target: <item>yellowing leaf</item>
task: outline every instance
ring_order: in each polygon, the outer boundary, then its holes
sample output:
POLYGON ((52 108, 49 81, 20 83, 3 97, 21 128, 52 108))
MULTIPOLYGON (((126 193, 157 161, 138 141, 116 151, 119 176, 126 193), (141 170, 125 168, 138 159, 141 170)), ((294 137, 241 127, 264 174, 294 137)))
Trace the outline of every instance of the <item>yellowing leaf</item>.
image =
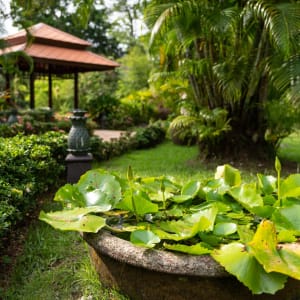
POLYGON ((248 245, 250 251, 263 266, 267 272, 278 272, 287 275, 296 279, 300 280, 300 244, 296 243, 290 244, 277 244, 276 232, 274 223, 267 220, 262 221, 257 230, 252 241, 248 245))
POLYGON ((216 250, 211 254, 213 258, 223 266, 228 272, 232 274, 255 294, 267 293, 274 294, 278 290, 283 288, 286 280, 287 276, 277 273, 267 273, 263 268, 258 262, 254 256, 247 252, 244 245, 236 242, 222 246, 219 250, 216 250))

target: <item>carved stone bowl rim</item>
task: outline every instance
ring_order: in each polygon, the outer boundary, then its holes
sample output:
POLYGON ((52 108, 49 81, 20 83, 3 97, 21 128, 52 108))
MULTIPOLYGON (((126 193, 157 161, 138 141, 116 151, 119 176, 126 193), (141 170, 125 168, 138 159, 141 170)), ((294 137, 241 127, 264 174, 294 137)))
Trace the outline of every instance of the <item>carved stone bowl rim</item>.
POLYGON ((221 265, 216 262, 210 255, 193 255, 177 253, 163 250, 150 249, 133 245, 131 242, 124 240, 113 235, 107 231, 102 230, 96 234, 92 233, 83 233, 82 235, 84 239, 98 254, 107 256, 121 262, 154 271, 173 274, 188 276, 215 277, 219 277, 230 276, 221 265))

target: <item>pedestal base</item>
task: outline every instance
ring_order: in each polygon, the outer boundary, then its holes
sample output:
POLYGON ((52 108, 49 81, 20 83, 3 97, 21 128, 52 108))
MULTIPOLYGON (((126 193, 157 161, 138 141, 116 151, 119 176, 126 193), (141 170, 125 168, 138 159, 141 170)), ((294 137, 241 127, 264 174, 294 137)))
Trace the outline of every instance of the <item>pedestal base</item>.
POLYGON ((91 169, 91 165, 93 158, 92 154, 88 153, 89 154, 80 155, 68 154, 66 158, 67 172, 67 182, 70 183, 75 183, 79 180, 80 176, 84 174, 86 172, 91 169))

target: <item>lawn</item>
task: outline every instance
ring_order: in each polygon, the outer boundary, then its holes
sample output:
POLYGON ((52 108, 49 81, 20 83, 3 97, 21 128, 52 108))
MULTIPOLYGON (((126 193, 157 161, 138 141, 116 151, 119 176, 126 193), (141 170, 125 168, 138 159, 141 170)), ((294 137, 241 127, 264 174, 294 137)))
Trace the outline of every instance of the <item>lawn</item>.
MULTIPOLYGON (((118 300, 126 298, 114 291, 104 288, 99 281, 95 272, 91 266, 86 245, 77 233, 69 232, 59 232, 41 221, 33 220, 29 226, 29 231, 21 234, 27 233, 22 252, 17 258, 13 271, 10 275, 6 274, 6 280, 1 281, 0 299, 14 299, 30 300, 41 299, 45 300, 60 299, 87 299, 118 300)), ((125 175, 129 164, 137 176, 150 176, 165 175, 174 177, 178 181, 194 178, 204 178, 213 176, 218 162, 205 164, 197 159, 198 150, 196 146, 190 147, 175 146, 170 142, 166 142, 152 149, 134 151, 108 161, 94 164, 92 168, 103 168, 125 175)), ((288 155, 291 148, 297 157, 297 139, 291 137, 280 148, 281 156, 288 155)), ((253 166, 248 162, 238 166, 243 176, 255 177, 253 166)), ((44 199, 43 210, 48 211, 57 209, 58 204, 51 201, 53 194, 44 199)), ((8 254, 1 259, 9 266, 12 262, 11 257, 8 254)))

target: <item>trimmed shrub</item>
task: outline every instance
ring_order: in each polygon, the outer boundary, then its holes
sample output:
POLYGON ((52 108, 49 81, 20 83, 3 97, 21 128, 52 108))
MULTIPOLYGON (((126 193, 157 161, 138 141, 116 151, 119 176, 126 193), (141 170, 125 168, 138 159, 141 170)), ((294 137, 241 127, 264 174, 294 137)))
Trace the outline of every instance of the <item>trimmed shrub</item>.
POLYGON ((66 135, 56 132, 49 132, 42 135, 32 135, 28 136, 20 135, 10 138, 0 138, 0 237, 5 235, 12 226, 16 224, 36 206, 36 197, 52 187, 57 186, 61 176, 65 171, 65 166, 64 161, 66 154, 67 144, 66 135))

